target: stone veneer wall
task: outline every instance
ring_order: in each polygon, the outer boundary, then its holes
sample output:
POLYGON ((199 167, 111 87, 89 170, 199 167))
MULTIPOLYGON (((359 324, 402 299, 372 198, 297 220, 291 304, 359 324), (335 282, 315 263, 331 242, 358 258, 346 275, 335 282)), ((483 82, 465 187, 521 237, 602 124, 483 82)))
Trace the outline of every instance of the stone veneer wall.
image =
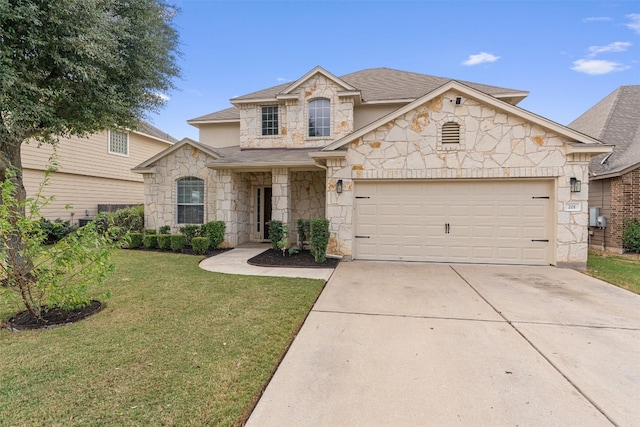
POLYGON ((353 181, 376 179, 429 179, 548 178, 556 180, 556 207, 557 215, 555 259, 558 265, 583 268, 587 260, 588 190, 588 155, 565 155, 564 146, 566 141, 558 135, 539 126, 510 115, 450 90, 351 143, 345 159, 328 159, 327 164, 327 217, 331 219, 331 237, 329 252, 350 257, 352 253, 352 241, 353 181), (442 144, 439 138, 442 125, 453 120, 460 125, 461 139, 459 144, 442 144), (569 177, 575 177, 583 182, 581 193, 570 193, 569 177), (565 212, 565 202, 581 202, 580 212, 565 212), (343 193, 339 195, 333 190, 338 179, 343 179, 343 193), (455 99, 458 95, 463 97, 462 105, 455 105, 455 99))
POLYGON ((294 242, 296 240, 297 224, 298 219, 310 219, 325 218, 325 171, 319 171, 315 172, 307 171, 299 172, 291 172, 290 176, 291 182, 291 234, 294 242))
POLYGON ((261 136, 261 104, 244 104, 238 105, 240 112, 240 144, 242 148, 299 148, 324 147, 329 142, 347 135, 353 131, 353 107, 354 103, 352 97, 342 97, 337 94, 341 88, 321 74, 316 74, 299 87, 297 92, 298 98, 289 100, 263 104, 267 105, 279 105, 279 136, 261 136), (308 113, 308 101, 316 98, 328 98, 331 103, 331 137, 308 137, 307 129, 308 113))
POLYGON ((216 220, 216 184, 213 171, 206 167, 206 162, 213 160, 210 156, 192 146, 186 145, 184 147, 159 160, 152 166, 156 172, 152 174, 148 173, 144 174, 145 204, 145 228, 157 229, 161 226, 170 225, 172 233, 178 233, 182 224, 176 224, 176 180, 185 177, 196 177, 204 180, 205 188, 205 222, 216 220))

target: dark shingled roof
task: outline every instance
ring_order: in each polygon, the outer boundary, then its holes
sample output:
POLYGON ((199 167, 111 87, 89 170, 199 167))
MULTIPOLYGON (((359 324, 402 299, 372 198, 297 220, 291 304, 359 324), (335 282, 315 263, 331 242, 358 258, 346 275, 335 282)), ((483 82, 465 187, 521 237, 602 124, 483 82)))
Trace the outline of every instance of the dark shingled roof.
POLYGON ((606 144, 615 145, 613 152, 603 164, 606 155, 595 156, 590 163, 590 172, 594 175, 615 174, 635 165, 640 165, 640 84, 631 86, 621 86, 568 125, 571 128, 595 138, 606 144))
MULTIPOLYGON (((371 68, 352 73, 339 77, 346 83, 360 90, 364 101, 407 100, 414 100, 428 93, 453 79, 386 68, 371 68)), ((274 98, 294 83, 286 83, 234 98, 233 100, 243 101, 255 99, 274 98)), ((517 96, 527 92, 525 91, 505 88, 463 81, 459 82, 490 95, 512 95, 517 96)), ((234 107, 189 120, 189 122, 239 119, 239 111, 234 107)))
POLYGON ((164 132, 145 121, 140 121, 138 127, 135 131, 145 134, 164 140, 173 144, 177 142, 177 139, 168 134, 169 133, 164 132))
POLYGON ((240 145, 231 147, 215 148, 216 152, 222 157, 209 163, 212 165, 217 164, 221 165, 232 164, 241 167, 243 163, 248 164, 263 164, 267 165, 288 164, 301 164, 313 165, 314 162, 309 155, 310 152, 318 151, 318 148, 296 149, 289 149, 285 148, 279 149, 240 149, 240 145))

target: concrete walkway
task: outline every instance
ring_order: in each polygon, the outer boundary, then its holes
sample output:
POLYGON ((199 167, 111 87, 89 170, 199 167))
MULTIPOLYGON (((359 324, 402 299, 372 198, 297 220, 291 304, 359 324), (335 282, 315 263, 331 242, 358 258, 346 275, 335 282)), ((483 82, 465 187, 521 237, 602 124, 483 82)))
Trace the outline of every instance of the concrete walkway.
POLYGON ((241 246, 215 256, 207 258, 199 264, 200 268, 210 271, 215 272, 231 274, 263 276, 286 277, 320 279, 327 281, 335 270, 331 268, 295 268, 273 267, 260 267, 247 264, 247 260, 267 250, 270 246, 267 244, 253 244, 251 245, 241 246))
POLYGON ((640 426, 640 296, 571 270, 548 267, 511 267, 410 263, 352 262, 339 264, 248 421, 247 426, 518 426, 640 426))

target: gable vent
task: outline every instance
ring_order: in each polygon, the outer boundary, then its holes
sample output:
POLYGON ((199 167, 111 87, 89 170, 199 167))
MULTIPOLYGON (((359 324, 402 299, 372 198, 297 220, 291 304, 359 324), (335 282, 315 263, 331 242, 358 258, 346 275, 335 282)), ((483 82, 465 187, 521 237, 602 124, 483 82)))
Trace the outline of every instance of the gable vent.
POLYGON ((460 124, 453 122, 447 122, 442 127, 442 143, 445 144, 460 143, 460 124))

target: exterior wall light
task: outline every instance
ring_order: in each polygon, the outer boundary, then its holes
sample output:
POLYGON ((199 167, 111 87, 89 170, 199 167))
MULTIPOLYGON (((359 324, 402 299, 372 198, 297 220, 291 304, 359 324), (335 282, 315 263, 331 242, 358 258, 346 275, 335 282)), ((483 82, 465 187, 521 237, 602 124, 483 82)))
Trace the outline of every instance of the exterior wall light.
POLYGON ((336 186, 336 192, 339 194, 343 192, 343 182, 341 179, 337 181, 336 186))
POLYGON ((581 191, 581 181, 574 177, 571 177, 570 180, 570 191, 573 193, 577 193, 581 191))

